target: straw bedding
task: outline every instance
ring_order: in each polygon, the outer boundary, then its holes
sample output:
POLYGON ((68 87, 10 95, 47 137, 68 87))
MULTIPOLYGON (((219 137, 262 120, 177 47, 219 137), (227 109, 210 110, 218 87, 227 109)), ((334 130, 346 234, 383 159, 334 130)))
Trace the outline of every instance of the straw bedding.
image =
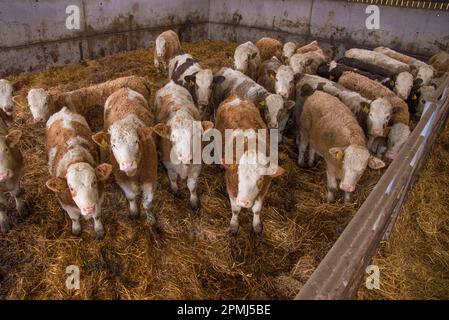
MULTIPOLYGON (((0 298, 35 299, 266 299, 293 298, 325 255, 379 179, 383 171, 367 170, 361 180, 352 204, 343 204, 341 193, 336 204, 326 204, 326 181, 324 164, 321 159, 313 169, 300 169, 296 163, 297 151, 290 132, 280 147, 280 165, 286 169, 286 174, 275 179, 265 200, 262 217, 265 226, 261 236, 254 236, 251 229, 251 213, 242 211, 238 236, 232 237, 228 232, 231 213, 224 180, 224 171, 218 166, 205 166, 200 177, 199 192, 202 208, 198 213, 190 210, 187 189, 182 183, 180 198, 175 198, 169 191, 169 183, 165 171, 159 165, 158 188, 155 197, 154 211, 161 224, 157 230, 150 229, 144 222, 143 215, 137 220, 129 220, 127 202, 111 178, 106 188, 103 216, 106 238, 96 242, 91 224, 84 224, 84 231, 80 239, 70 234, 70 220, 59 206, 53 193, 46 189, 45 182, 49 178, 44 149, 44 131, 32 124, 30 111, 19 106, 13 125, 24 133, 20 146, 25 158, 25 175, 23 181, 25 196, 33 212, 28 217, 19 218, 11 203, 9 211, 13 221, 11 231, 5 236, 0 236, 0 298), (70 265, 77 265, 81 272, 81 290, 70 290, 65 287, 66 269, 70 265)), ((10 78, 19 88, 20 100, 24 105, 27 91, 33 87, 56 88, 62 90, 71 90, 127 75, 149 76, 152 82, 152 95, 167 81, 156 73, 152 61, 152 50, 141 49, 74 65, 52 68, 44 72, 26 73, 10 78)), ((185 51, 194 55, 203 65, 216 71, 222 66, 230 66, 225 52, 233 52, 236 43, 202 41, 183 44, 185 51)), ((96 108, 88 116, 95 132, 102 127, 102 108, 96 108)))

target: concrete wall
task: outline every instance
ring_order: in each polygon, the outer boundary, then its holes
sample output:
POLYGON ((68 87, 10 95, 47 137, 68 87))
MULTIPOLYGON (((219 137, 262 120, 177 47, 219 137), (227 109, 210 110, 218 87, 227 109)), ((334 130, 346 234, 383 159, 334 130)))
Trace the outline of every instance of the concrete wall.
POLYGON ((207 38, 208 0, 62 0, 22 0, 20 1, 0 1, 0 77, 10 74, 25 71, 39 70, 52 65, 61 65, 94 58, 121 51, 130 50, 143 47, 148 47, 158 34, 166 28, 173 28, 178 31, 183 39, 189 41, 207 38), (81 19, 80 30, 69 30, 66 26, 66 8, 69 4, 79 6, 81 19))
POLYGON ((338 56, 348 47, 365 47, 388 46, 404 52, 425 56, 431 55, 440 49, 449 50, 449 12, 380 6, 380 30, 368 30, 365 25, 365 21, 368 16, 365 12, 367 4, 349 3, 342 1, 318 0, 267 0, 263 1, 253 0, 229 0, 225 2, 218 0, 210 0, 209 29, 209 38, 216 40, 235 41, 241 42, 247 40, 255 41, 263 35, 268 35, 284 40, 293 40, 303 43, 316 38, 338 56))
POLYGON ((302 44, 315 38, 334 54, 339 56, 347 47, 372 47, 383 45, 417 55, 428 56, 440 49, 449 50, 449 12, 419 10, 380 6, 380 30, 369 30, 365 28, 366 5, 341 1, 316 0, 113 0, 10 0, 0 2, 0 77, 19 72, 37 70, 53 65, 60 65, 94 58, 117 52, 150 46, 158 33, 167 28, 175 28, 185 41, 207 38, 218 40, 243 42, 249 40, 255 41, 263 36, 273 36, 285 40, 294 40, 302 44), (67 16, 65 12, 67 5, 77 5, 81 12, 81 30, 68 30, 64 24, 67 16))

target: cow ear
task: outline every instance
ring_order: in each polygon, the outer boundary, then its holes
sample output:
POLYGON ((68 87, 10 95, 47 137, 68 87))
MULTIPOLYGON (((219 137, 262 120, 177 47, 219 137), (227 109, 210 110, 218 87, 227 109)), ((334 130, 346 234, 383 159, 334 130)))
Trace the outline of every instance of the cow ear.
POLYGON ((376 170, 385 167, 385 163, 381 160, 376 157, 372 156, 370 156, 368 163, 368 165, 371 169, 376 170))
POLYGON ((168 126, 164 123, 160 123, 153 127, 154 132, 160 136, 160 137, 168 139, 170 138, 170 127, 168 126))
POLYGON ((107 149, 109 145, 110 136, 109 133, 103 132, 105 131, 101 131, 97 133, 96 133, 91 137, 94 142, 103 149, 107 149))
POLYGON ((213 84, 216 84, 217 85, 221 83, 225 80, 225 77, 223 76, 214 76, 213 79, 213 84))
POLYGON ((185 82, 190 86, 194 86, 196 82, 196 75, 188 75, 184 77, 185 82))
POLYGON ((276 77, 276 72, 273 70, 268 70, 268 75, 270 79, 274 80, 276 77))
POLYGON ((284 103, 284 108, 287 110, 291 110, 295 105, 295 101, 290 100, 286 100, 284 103))
POLYGON ((202 127, 204 132, 206 132, 208 130, 213 128, 214 127, 214 123, 210 121, 202 121, 202 127))
POLYGON ((228 51, 227 52, 226 50, 225 55, 227 59, 231 59, 232 61, 233 57, 233 53, 232 53, 228 51))
POLYGON ((6 141, 9 146, 14 147, 19 141, 22 135, 22 131, 20 130, 11 130, 6 137, 6 141))
POLYGON ((112 169, 112 165, 111 165, 107 163, 102 163, 95 168, 96 178, 97 176, 98 181, 102 181, 100 182, 107 180, 111 173, 112 169))
POLYGON ((402 108, 398 107, 394 107, 392 110, 392 115, 394 115, 402 112, 402 108))
POLYGON ((139 135, 143 141, 148 140, 151 136, 154 131, 153 127, 141 127, 137 130, 139 131, 139 135))
POLYGON ((256 52, 253 53, 249 55, 249 58, 252 59, 256 58, 256 57, 258 53, 256 52))
POLYGON ((301 95, 302 97, 306 97, 312 95, 314 91, 314 89, 308 84, 304 84, 301 88, 301 95))
POLYGON ((47 188, 56 193, 60 193, 65 192, 66 188, 67 190, 67 185, 66 180, 58 177, 55 177, 48 180, 47 179, 46 186, 47 188))
POLYGON ((329 149, 329 154, 334 158, 338 160, 342 160, 344 155, 344 149, 339 147, 334 147, 329 149))
POLYGON ((269 176, 273 178, 278 177, 284 174, 285 173, 285 169, 277 165, 272 165, 268 168, 268 172, 269 176))

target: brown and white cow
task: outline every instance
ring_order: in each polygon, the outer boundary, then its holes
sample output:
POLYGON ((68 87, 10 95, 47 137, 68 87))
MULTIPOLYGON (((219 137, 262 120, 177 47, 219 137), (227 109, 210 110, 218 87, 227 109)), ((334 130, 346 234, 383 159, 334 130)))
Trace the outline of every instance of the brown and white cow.
POLYGON ((261 62, 260 52, 256 45, 249 41, 248 42, 241 44, 235 49, 234 56, 234 69, 248 76, 252 79, 256 80, 257 76, 258 69, 261 62))
MULTIPOLYGON (((225 151, 226 149, 226 144, 231 143, 233 148, 234 142, 240 139, 243 143, 242 154, 237 154, 237 147, 233 154, 233 158, 229 164, 226 160, 226 156, 222 159, 222 163, 226 170, 225 177, 228 193, 231 205, 232 215, 230 223, 230 229, 232 234, 236 234, 239 226, 238 216, 242 208, 251 208, 253 215, 252 227, 255 233, 260 233, 262 230, 262 224, 260 218, 260 214, 262 207, 264 198, 268 191, 272 179, 283 174, 284 169, 270 161, 269 154, 266 150, 268 143, 269 135, 267 131, 267 127, 260 115, 258 108, 250 100, 241 98, 238 94, 233 94, 221 103, 217 111, 216 120, 216 127, 220 132, 222 137, 226 137, 226 129, 233 129, 231 141, 222 140, 225 151), (258 129, 266 131, 266 140, 257 140, 258 129), (254 139, 252 144, 249 139, 254 139)), ((235 142, 236 147, 238 142, 235 142)))
POLYGON ((346 51, 345 53, 345 57, 350 58, 356 59, 370 64, 376 65, 391 71, 397 74, 404 71, 410 72, 411 70, 409 65, 398 60, 392 58, 388 56, 383 53, 364 49, 353 48, 346 51))
POLYGON ((321 91, 315 91, 305 102, 299 121, 299 135, 297 139, 299 151, 298 164, 302 167, 306 167, 305 152, 309 146, 309 166, 313 161, 315 152, 325 159, 327 166, 327 173, 328 201, 332 202, 336 199, 334 194, 337 190, 337 179, 341 181, 339 186, 341 190, 345 191, 345 202, 350 201, 350 195, 355 189, 357 183, 368 165, 371 169, 378 169, 386 166, 383 162, 370 154, 363 131, 351 111, 340 101, 335 97, 321 91))
POLYGON ((126 87, 138 92, 143 95, 146 99, 150 99, 151 89, 151 84, 148 78, 137 76, 127 76, 118 78, 101 83, 81 88, 68 92, 52 89, 48 91, 40 88, 36 89, 31 89, 28 93, 28 103, 35 122, 38 123, 47 121, 50 116, 65 106, 71 110, 84 116, 92 108, 96 106, 103 106, 107 98, 118 89, 126 87))
POLYGON ((23 157, 17 145, 21 137, 22 133, 20 130, 13 130, 9 132, 6 124, 0 117, 0 229, 1 233, 6 233, 10 227, 9 220, 7 214, 8 202, 4 192, 10 193, 15 199, 17 210, 21 216, 25 216, 28 212, 28 208, 22 196, 22 190, 20 186, 20 181, 23 174, 23 157))
POLYGON ((283 47, 282 43, 278 40, 273 38, 268 37, 264 37, 262 38, 256 42, 256 45, 259 50, 260 55, 261 59, 262 62, 274 56, 278 58, 278 59, 282 59, 282 53, 283 47))
POLYGON ((183 87, 171 81, 157 92, 155 101, 157 124, 153 130, 161 137, 160 142, 162 161, 167 171, 170 181, 171 190, 176 194, 178 190, 177 180, 178 176, 183 180, 187 180, 187 186, 190 192, 190 202, 192 209, 196 210, 201 206, 197 194, 197 185, 202 166, 201 159, 195 159, 194 151, 194 140, 198 135, 201 140, 202 132, 213 127, 213 123, 209 121, 201 121, 201 117, 199 112, 195 105, 189 92, 183 87))
POLYGON ((91 139, 92 133, 84 117, 64 107, 58 112, 52 115, 46 123, 46 143, 49 171, 52 177, 46 182, 46 186, 55 193, 62 207, 67 213, 72 221, 72 234, 79 236, 82 231, 79 217, 83 217, 88 220, 93 219, 95 232, 98 239, 104 238, 104 230, 101 218, 101 210, 103 199, 104 184, 111 172, 112 166, 106 163, 98 165, 99 152, 97 146, 91 139))
POLYGON ((182 52, 180 41, 178 35, 172 30, 168 30, 163 32, 157 37, 155 41, 154 60, 154 64, 157 70, 165 75, 168 71, 168 66, 170 59, 182 52))
POLYGON ((211 69, 203 69, 199 63, 189 54, 181 54, 172 58, 169 63, 169 78, 174 81, 174 82, 183 86, 189 91, 203 118, 206 118, 210 116, 210 110, 209 106, 212 92, 216 84, 221 82, 225 79, 220 76, 214 76, 211 69))
POLYGON ((289 60, 289 65, 293 70, 295 74, 316 74, 318 67, 327 60, 321 50, 317 51, 310 51, 303 53, 296 53, 291 56, 289 60))
POLYGON ((142 203, 147 220, 151 226, 155 224, 156 218, 151 210, 156 187, 157 173, 157 154, 156 145, 152 136, 155 119, 146 99, 139 93, 128 88, 122 88, 113 93, 106 101, 104 113, 104 125, 105 131, 98 132, 91 138, 102 148, 112 151, 111 163, 115 180, 123 192, 129 203, 130 217, 136 219, 139 215, 139 205, 137 201, 138 196, 142 193, 142 203))
POLYGON ((271 93, 263 87, 247 76, 238 71, 224 67, 217 72, 217 75, 222 76, 226 79, 223 82, 216 86, 214 93, 214 100, 216 105, 224 100, 234 92, 238 94, 245 99, 249 99, 262 110, 266 122, 270 129, 279 129, 279 137, 281 140, 281 135, 287 123, 291 110, 294 106, 295 102, 291 100, 284 100, 283 97, 278 94, 271 93))
POLYGON ((270 92, 278 94, 283 98, 293 100, 295 99, 295 80, 298 76, 295 77, 293 70, 290 66, 283 65, 281 61, 276 57, 273 56, 272 58, 263 62, 262 63, 259 69, 257 83, 261 85, 270 92))

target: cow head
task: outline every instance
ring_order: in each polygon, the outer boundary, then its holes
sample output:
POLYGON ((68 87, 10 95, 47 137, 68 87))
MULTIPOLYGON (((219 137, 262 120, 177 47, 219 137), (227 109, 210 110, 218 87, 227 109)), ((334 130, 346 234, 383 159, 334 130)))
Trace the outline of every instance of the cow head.
POLYGON ((7 136, 1 135, 0 138, 0 182, 6 181, 10 179, 14 176, 17 167, 16 158, 14 154, 12 149, 15 148, 21 137, 22 133, 20 130, 13 130, 6 135, 7 136))
POLYGON ((270 159, 265 154, 255 150, 246 150, 240 158, 237 165, 222 164, 230 174, 237 174, 238 179, 236 200, 238 205, 242 208, 248 208, 252 207, 263 187, 270 183, 272 178, 280 176, 286 171, 280 166, 270 163, 270 159))
POLYGON ((190 90, 194 90, 200 112, 203 113, 209 104, 214 85, 218 84, 224 81, 225 78, 222 76, 213 76, 211 69, 204 69, 192 75, 188 75, 184 77, 185 82, 190 90))
MULTIPOLYGON (((155 133, 171 142, 171 159, 173 163, 178 163, 189 164, 193 158, 193 152, 192 154, 193 144, 194 124, 195 120, 193 118, 187 111, 180 109, 173 115, 167 123, 158 123, 154 128, 155 133)), ((213 123, 209 121, 202 121, 200 130, 203 130, 199 133, 201 138, 202 131, 204 131, 213 127, 213 123)))
POLYGON ((364 105, 360 112, 368 113, 367 123, 368 133, 370 136, 377 137, 381 137, 386 136, 387 132, 386 130, 389 124, 392 115, 400 111, 392 106, 387 98, 379 98, 373 101, 372 101, 369 107, 364 105))
POLYGON ((295 86, 295 75, 292 68, 289 66, 285 66, 283 65, 278 68, 277 72, 273 75, 275 78, 275 93, 280 95, 282 98, 287 99, 291 96, 295 86))
POLYGON ((72 199, 80 210, 82 215, 88 217, 97 215, 100 209, 102 200, 99 193, 98 187, 98 183, 103 182, 108 178, 112 169, 112 165, 105 163, 101 164, 94 168, 89 164, 84 162, 80 162, 69 165, 65 179, 60 177, 55 177, 50 179, 46 182, 46 186, 55 193, 63 193, 69 191, 72 199))
POLYGON ((250 53, 244 52, 240 52, 236 50, 235 54, 234 55, 234 69, 243 73, 243 75, 247 73, 250 61, 254 59, 258 56, 257 52, 250 53))
POLYGON ((284 63, 288 63, 288 59, 295 53, 297 47, 295 43, 293 42, 288 42, 284 44, 283 49, 282 58, 283 56, 283 61, 284 63))
POLYGON ((107 148, 109 146, 119 167, 126 175, 131 177, 135 175, 137 171, 142 155, 142 142, 150 138, 153 131, 151 127, 137 127, 130 123, 117 122, 110 126, 108 133, 104 132, 99 132, 92 136, 93 141, 102 148, 107 148))
POLYGON ((385 166, 385 163, 379 159, 371 155, 366 147, 355 145, 349 145, 347 148, 335 147, 329 149, 329 153, 333 158, 335 160, 342 162, 342 177, 339 188, 346 192, 354 192, 356 185, 366 169, 367 165, 373 169, 379 169, 385 166))
POLYGON ((265 117, 267 124, 270 129, 277 129, 281 121, 287 117, 290 111, 294 106, 296 102, 289 100, 284 100, 280 95, 276 94, 269 94, 266 98, 258 103, 260 107, 264 108, 265 117))
POLYGON ((39 88, 40 89, 31 89, 28 93, 27 98, 29 107, 33 117, 35 123, 45 123, 48 119, 50 115, 49 104, 49 96, 48 92, 43 89, 39 88))
POLYGON ((401 123, 397 123, 392 126, 390 131, 388 135, 387 148, 386 157, 389 159, 394 160, 410 134, 410 129, 408 125, 401 123))

